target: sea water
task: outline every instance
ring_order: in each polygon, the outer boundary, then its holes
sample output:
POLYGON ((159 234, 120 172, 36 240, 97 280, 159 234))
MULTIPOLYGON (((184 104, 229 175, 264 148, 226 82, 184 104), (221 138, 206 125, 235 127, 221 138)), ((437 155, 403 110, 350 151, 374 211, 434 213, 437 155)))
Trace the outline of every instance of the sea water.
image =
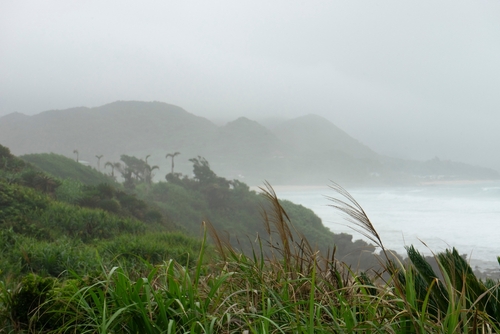
MULTIPOLYGON (((454 247, 462 254, 466 254, 473 268, 495 270, 500 268, 496 258, 500 255, 500 182, 486 182, 482 183, 436 184, 414 187, 348 188, 349 192, 362 207, 379 234, 385 247, 396 251, 402 255, 406 255, 405 246, 413 245, 422 253, 429 255, 454 247)), ((324 225, 336 233, 346 232, 353 235, 355 239, 367 239, 352 229, 357 227, 346 221, 345 216, 329 205, 334 204, 326 198, 332 196, 342 199, 335 191, 327 186, 323 187, 275 187, 278 198, 285 199, 312 209, 322 220, 324 225)))

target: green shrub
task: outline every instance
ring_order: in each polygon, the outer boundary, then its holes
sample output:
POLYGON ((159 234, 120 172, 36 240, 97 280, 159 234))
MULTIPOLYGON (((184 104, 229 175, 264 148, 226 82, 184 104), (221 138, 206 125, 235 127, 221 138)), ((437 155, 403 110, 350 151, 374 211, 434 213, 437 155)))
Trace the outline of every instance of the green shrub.
POLYGON ((79 238, 84 241, 88 242, 94 239, 103 239, 110 238, 122 233, 142 233, 145 229, 144 224, 134 219, 117 217, 101 210, 84 208, 58 202, 53 202, 49 208, 40 213, 39 219, 39 223, 71 237, 79 238))
POLYGON ((121 206, 119 202, 117 200, 113 199, 104 199, 100 201, 99 201, 97 205, 100 209, 104 210, 111 213, 119 214, 121 210, 121 206))
POLYGON ((37 242, 27 239, 19 245, 20 252, 22 252, 22 260, 21 262, 24 272, 33 272, 43 276, 49 276, 56 277, 67 276, 72 272, 80 274, 96 272, 99 268, 99 257, 94 247, 82 243, 76 240, 63 237, 52 242, 37 242))
POLYGON ((80 199, 81 199, 83 190, 83 185, 81 182, 71 179, 66 179, 61 182, 61 185, 57 188, 55 192, 57 200, 60 201, 72 204, 77 204, 80 199))
POLYGON ((21 283, 19 287, 12 297, 11 319, 17 323, 20 328, 28 328, 33 323, 32 330, 39 330, 45 327, 53 328, 57 328, 57 319, 52 317, 46 311, 45 302, 51 297, 56 281, 54 278, 46 277, 45 278, 34 274, 29 274, 22 278, 21 283))
POLYGON ((158 264, 168 260, 174 260, 179 263, 187 265, 190 260, 196 259, 201 246, 201 241, 187 236, 181 233, 167 233, 147 233, 143 235, 122 235, 112 240, 102 242, 99 247, 100 253, 104 256, 110 258, 125 259, 134 263, 141 262, 143 259, 152 264, 158 264))

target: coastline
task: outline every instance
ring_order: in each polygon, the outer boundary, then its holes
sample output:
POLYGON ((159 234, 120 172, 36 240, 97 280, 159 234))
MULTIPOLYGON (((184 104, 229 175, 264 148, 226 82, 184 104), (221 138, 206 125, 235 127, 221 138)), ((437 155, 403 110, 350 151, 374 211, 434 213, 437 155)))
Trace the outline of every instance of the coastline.
POLYGON ((437 185, 472 185, 484 183, 488 183, 499 182, 500 184, 500 179, 475 180, 471 179, 470 179, 466 179, 462 180, 444 180, 424 181, 417 184, 422 186, 437 185))
MULTIPOLYGON (((275 186, 271 185, 273 189, 277 192, 282 191, 304 191, 317 190, 326 189, 330 187, 326 185, 320 186, 322 185, 277 185, 275 186)), ((259 191, 261 191, 261 188, 265 188, 265 186, 252 186, 251 185, 250 190, 259 191)))
MULTIPOLYGON (((494 226, 498 219, 498 205, 500 198, 500 180, 443 180, 426 182, 408 187, 371 187, 348 189, 368 214, 389 249, 393 249, 405 255, 403 244, 419 244, 418 240, 424 240, 434 252, 453 246, 462 252, 470 255, 470 265, 475 270, 479 270, 488 275, 499 276, 500 272, 496 258, 492 253, 496 254, 494 226), (469 229, 472 220, 479 231, 473 231, 469 229)), ((336 233, 347 233, 353 235, 353 239, 363 239, 349 228, 343 228, 341 222, 325 201, 323 194, 328 193, 330 188, 326 185, 322 186, 313 185, 309 186, 280 185, 273 188, 280 198, 287 199, 311 209, 321 218, 324 225, 336 233)))
MULTIPOLYGON (((471 185, 498 183, 500 184, 500 179, 457 179, 453 180, 437 180, 421 181, 413 183, 391 184, 371 184, 359 185, 361 184, 341 186, 347 189, 377 189, 389 187, 391 188, 422 187, 438 185, 450 186, 471 185)), ((270 184, 275 191, 307 191, 325 189, 329 189, 331 185, 327 184, 321 185, 317 184, 313 185, 293 184, 282 184, 274 185, 270 184)), ((258 191, 262 190, 259 188, 265 188, 265 184, 261 185, 255 185, 249 186, 250 190, 258 191)))

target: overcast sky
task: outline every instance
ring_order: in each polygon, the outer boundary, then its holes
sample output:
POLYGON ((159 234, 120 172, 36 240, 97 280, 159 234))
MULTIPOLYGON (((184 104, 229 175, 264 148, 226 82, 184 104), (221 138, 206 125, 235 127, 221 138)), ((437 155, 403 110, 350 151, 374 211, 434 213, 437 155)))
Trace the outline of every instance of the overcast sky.
POLYGON ((500 1, 196 1, 20 1, 1 1, 0 8, 0 116, 16 111, 30 115, 51 109, 64 109, 77 106, 93 107, 119 100, 161 101, 181 106, 191 113, 209 118, 231 120, 243 115, 256 120, 268 117, 292 117, 312 113, 324 116, 353 136, 379 152, 408 158, 429 159, 435 156, 500 168, 500 1))

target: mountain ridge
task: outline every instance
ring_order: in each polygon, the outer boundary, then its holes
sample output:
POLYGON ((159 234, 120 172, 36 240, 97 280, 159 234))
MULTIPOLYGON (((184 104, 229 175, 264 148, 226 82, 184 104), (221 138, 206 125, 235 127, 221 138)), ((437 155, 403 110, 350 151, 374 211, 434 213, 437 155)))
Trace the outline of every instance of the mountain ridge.
POLYGON ((323 146, 316 145, 319 143, 326 145, 331 149, 346 151, 355 158, 374 158, 378 155, 374 151, 354 138, 325 118, 315 114, 308 114, 284 122, 273 129, 273 133, 279 138, 288 144, 292 145, 301 151, 307 151, 318 148, 323 152, 323 146))
POLYGON ((176 171, 187 175, 191 173, 190 157, 204 156, 219 175, 230 178, 241 178, 245 183, 260 184, 265 180, 277 184, 325 184, 332 180, 348 184, 392 184, 418 182, 422 179, 434 174, 452 178, 498 178, 498 172, 479 168, 461 166, 443 161, 434 161, 427 164, 388 158, 378 154, 323 117, 311 114, 282 122, 273 129, 269 129, 257 122, 246 117, 240 117, 219 127, 207 119, 190 113, 180 107, 163 102, 117 101, 98 107, 79 107, 62 110, 48 110, 32 116, 15 113, 0 117, 0 143, 8 147, 17 155, 52 152, 74 158, 77 149, 81 160, 86 160, 95 165, 97 155, 104 155, 103 161, 118 161, 121 154, 134 155, 143 160, 149 154, 151 164, 159 166, 163 175, 170 171, 170 162, 165 157, 167 153, 182 152, 176 159, 176 171))

